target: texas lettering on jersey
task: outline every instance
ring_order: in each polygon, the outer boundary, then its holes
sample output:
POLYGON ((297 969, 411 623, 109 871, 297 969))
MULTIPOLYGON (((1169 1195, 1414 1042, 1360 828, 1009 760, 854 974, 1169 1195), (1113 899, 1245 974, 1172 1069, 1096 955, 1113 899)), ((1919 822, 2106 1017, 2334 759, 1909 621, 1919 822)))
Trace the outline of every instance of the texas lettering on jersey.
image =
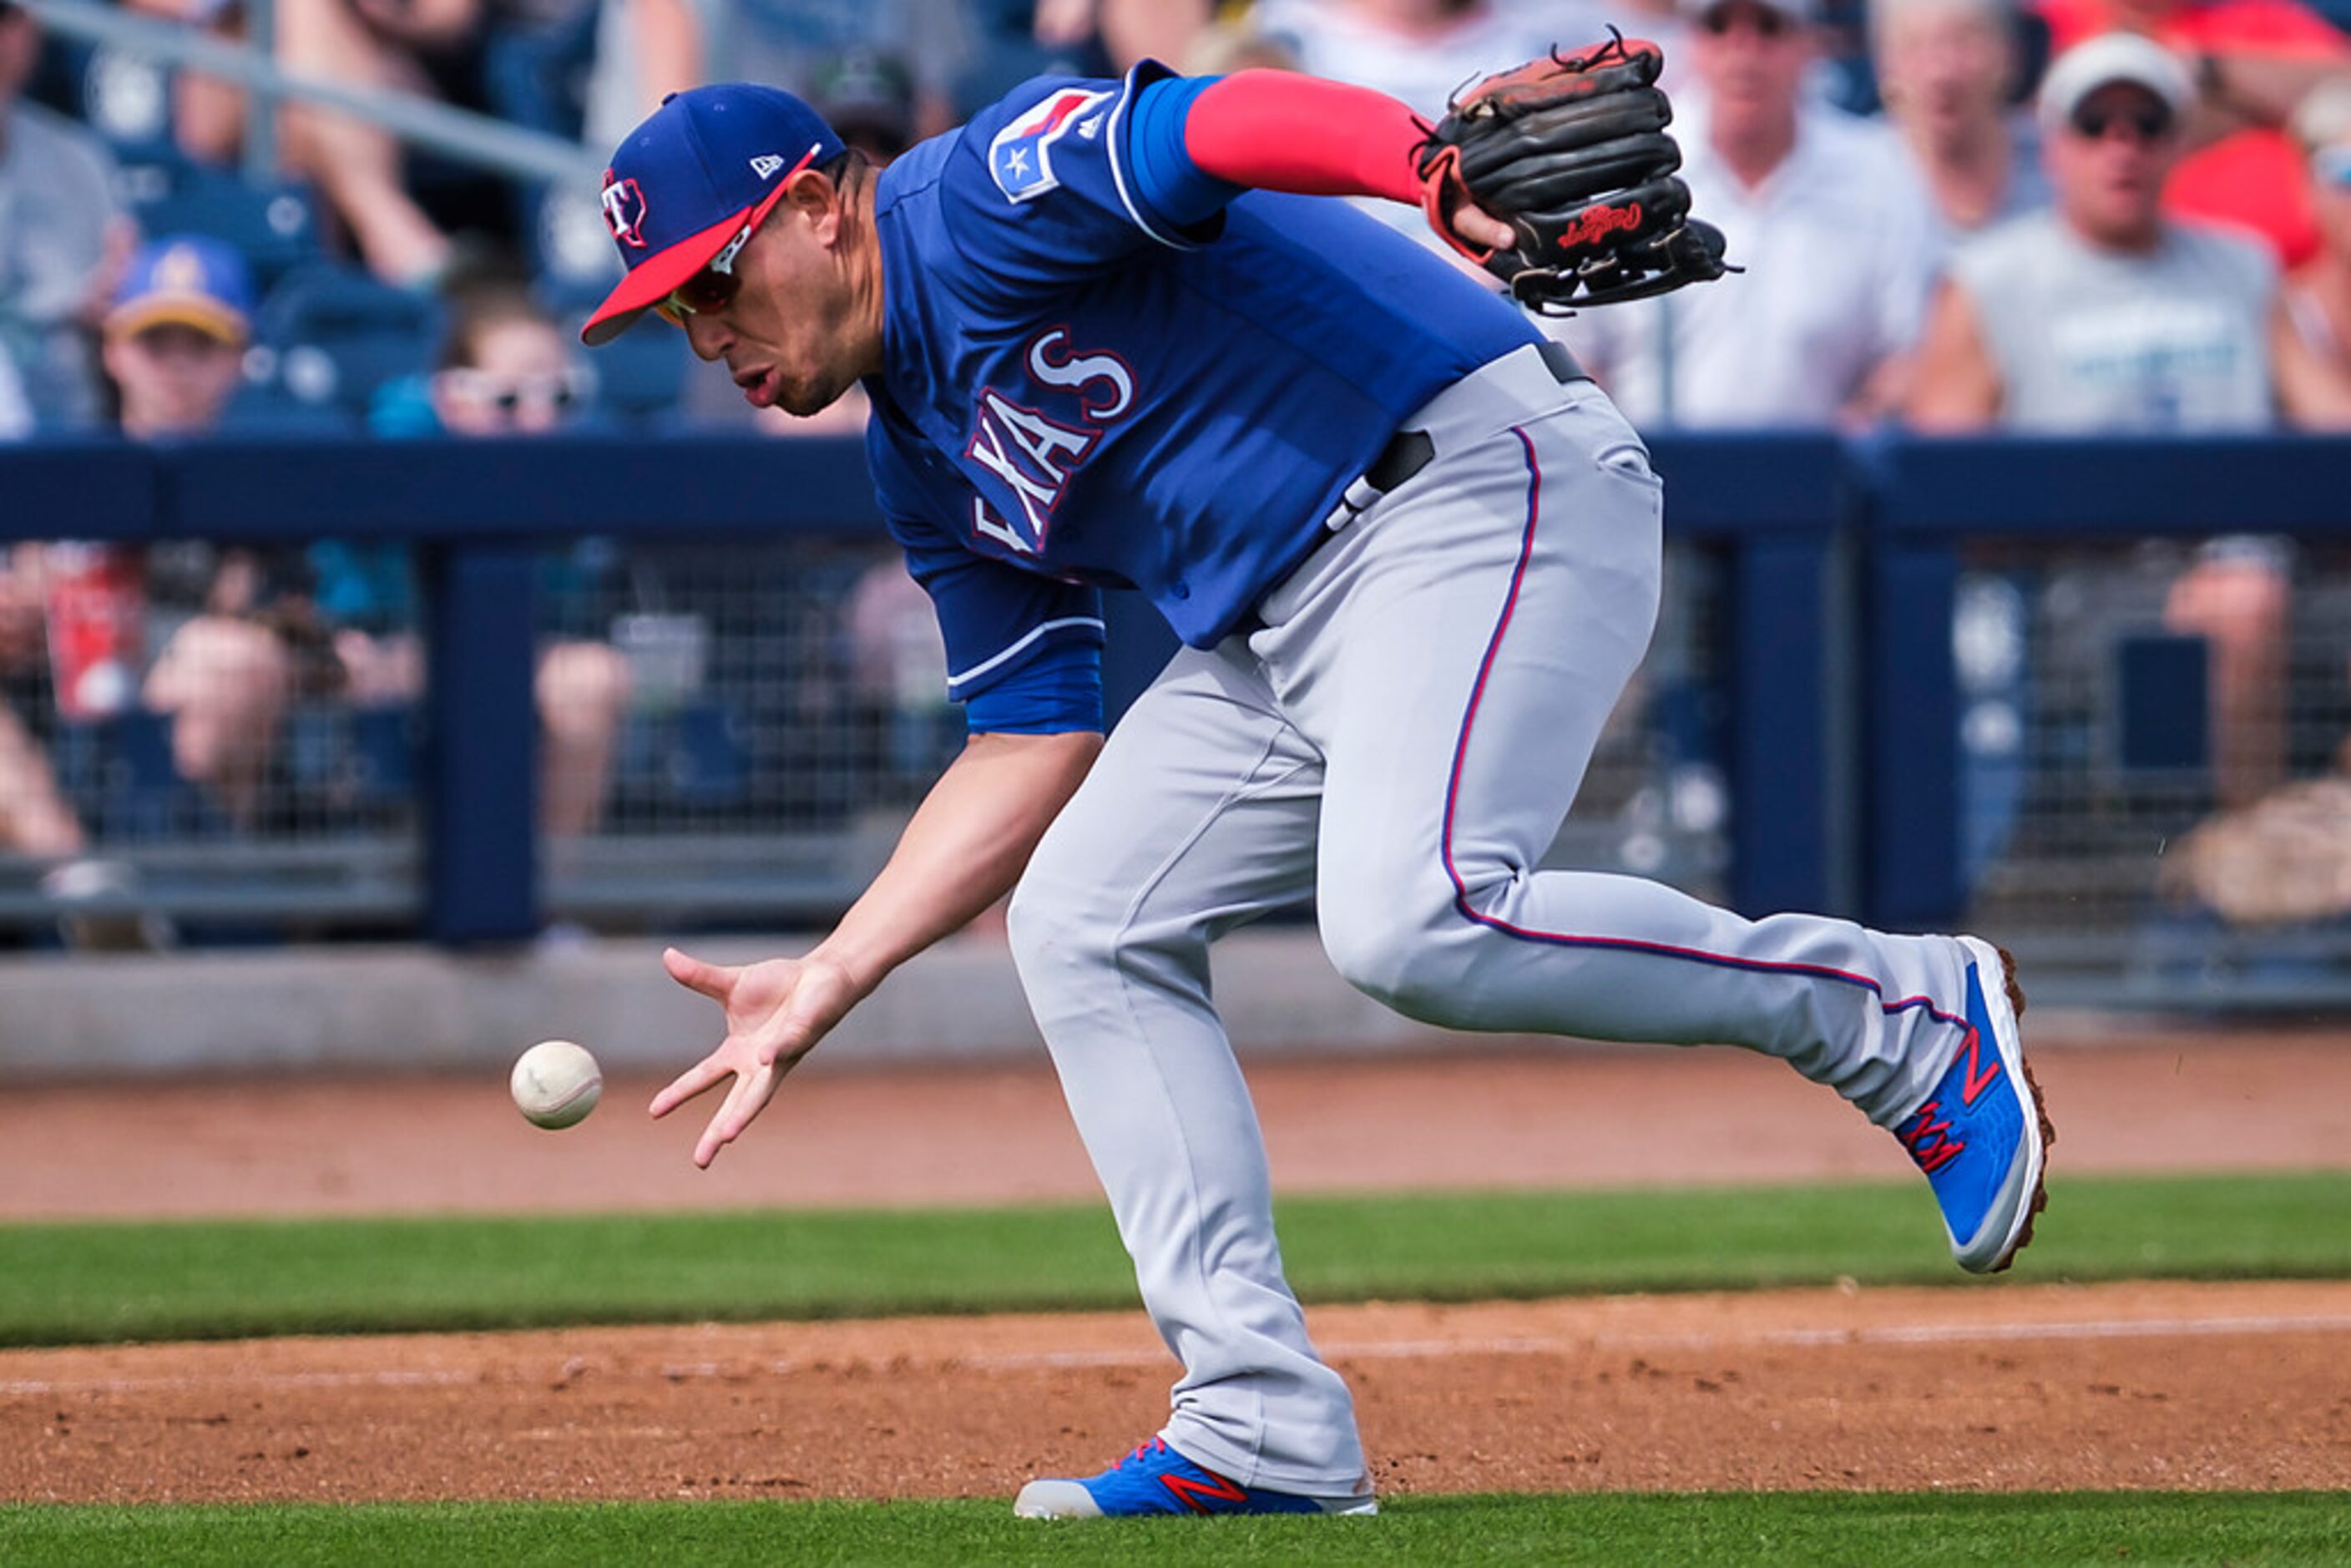
POLYGON ((1107 351, 1076 352, 1069 347, 1067 328, 1057 326, 1040 333, 1026 347, 1020 358, 1031 382, 1075 395, 1054 401, 1074 404, 1060 419, 984 385, 978 395, 966 456, 1003 484, 1016 506, 1001 513, 977 495, 971 500, 974 533, 1014 552, 1032 556, 1042 554, 1051 519, 1079 468, 1095 448, 1106 426, 1123 417, 1135 403, 1134 371, 1119 356, 1107 351))

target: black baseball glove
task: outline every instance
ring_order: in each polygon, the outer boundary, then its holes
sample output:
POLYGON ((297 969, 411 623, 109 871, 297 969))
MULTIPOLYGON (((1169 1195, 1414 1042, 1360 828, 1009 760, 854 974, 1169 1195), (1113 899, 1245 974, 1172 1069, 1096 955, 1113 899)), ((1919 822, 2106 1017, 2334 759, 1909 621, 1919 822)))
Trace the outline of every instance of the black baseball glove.
POLYGON ((1680 150, 1667 131, 1672 108, 1656 83, 1663 58, 1655 44, 1627 40, 1613 31, 1610 42, 1573 57, 1559 54, 1484 79, 1456 99, 1418 152, 1417 167, 1431 225, 1458 249, 1508 284, 1515 298, 1544 314, 1643 298, 1720 277, 1727 269, 1721 232, 1689 216, 1689 190, 1679 177, 1680 150), (1514 248, 1492 251, 1464 240, 1450 220, 1465 200, 1509 224, 1519 235, 1514 248))

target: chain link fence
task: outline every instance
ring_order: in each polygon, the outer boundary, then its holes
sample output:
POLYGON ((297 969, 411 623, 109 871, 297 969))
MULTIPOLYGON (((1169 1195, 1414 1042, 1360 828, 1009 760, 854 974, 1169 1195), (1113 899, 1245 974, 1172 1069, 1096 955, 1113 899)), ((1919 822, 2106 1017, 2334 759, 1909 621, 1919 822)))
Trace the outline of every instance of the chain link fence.
MULTIPOLYGON (((39 941, 62 916, 82 939, 150 944, 172 935, 277 938, 412 932, 419 915, 418 748, 426 670, 413 559, 405 549, 326 541, 269 551, 51 545, 20 547, 6 572, 15 612, 0 631, 6 706, 0 717, 0 928, 39 941)), ((887 540, 805 538, 768 544, 627 546, 592 539, 540 556, 536 606, 541 904, 549 918, 611 930, 733 923, 814 923, 839 913, 879 867, 908 815, 962 743, 960 712, 944 699, 944 653, 930 605, 887 540)), ((1651 654, 1606 733, 1548 862, 1660 877, 1719 898, 1729 830, 1712 672, 1719 572, 1705 552, 1677 548, 1668 560, 1667 606, 1651 654)))
POLYGON ((2351 955, 2351 792, 2342 784, 2344 747, 2351 734, 2351 553, 2269 536, 2055 548, 1981 541, 1968 549, 1952 636, 1961 711, 1962 863, 1972 897, 1968 920, 2043 964, 2108 972, 2126 989, 2242 992, 2270 980, 2301 991, 2351 955))

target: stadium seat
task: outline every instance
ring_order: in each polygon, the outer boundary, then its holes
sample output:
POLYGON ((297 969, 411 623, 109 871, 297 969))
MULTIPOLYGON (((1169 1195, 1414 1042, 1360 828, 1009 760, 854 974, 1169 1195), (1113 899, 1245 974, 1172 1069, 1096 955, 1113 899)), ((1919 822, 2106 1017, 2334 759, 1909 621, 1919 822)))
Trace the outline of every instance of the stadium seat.
POLYGON ((499 118, 520 126, 576 141, 582 132, 585 110, 583 86, 594 63, 600 6, 581 5, 549 23, 531 26, 504 26, 492 28, 483 46, 483 88, 489 110, 499 118))
POLYGON ((134 158, 173 150, 172 68, 162 60, 110 46, 96 45, 54 30, 45 32, 35 71, 26 89, 28 98, 85 124, 120 157, 134 158))
POLYGON ((296 269, 318 263, 321 254, 316 211, 306 189, 292 185, 251 186, 233 172, 192 162, 167 147, 124 158, 120 169, 121 196, 146 235, 152 236, 185 233, 206 235, 235 246, 254 270, 256 285, 266 291, 296 269))
POLYGON ((2210 765, 2210 647, 2205 636, 2148 632, 2122 636, 2116 646, 2115 749, 2116 764, 2126 774, 2201 777, 2210 765))
POLYGON ((444 328, 440 301, 377 281, 360 270, 333 264, 319 264, 290 274, 263 301, 256 336, 268 371, 297 402, 338 405, 356 419, 363 416, 378 387, 397 377, 422 373, 429 368, 444 328))
MULTIPOLYGON (((577 5, 546 24, 494 26, 484 41, 483 89, 490 112, 508 122, 576 142, 583 136, 586 85, 592 68, 601 6, 577 5)), ((511 185, 516 232, 533 274, 561 277, 601 277, 615 272, 594 187, 559 192, 538 181, 517 181, 511 185)))
POLYGON ((417 752, 421 716, 413 704, 362 706, 350 711, 356 792, 360 804, 378 807, 413 800, 418 785, 417 752))
POLYGON ((364 434, 362 424, 339 404, 303 402, 280 387, 266 382, 248 381, 225 412, 219 429, 222 434, 258 437, 332 440, 364 434))
POLYGON ((615 751, 613 796, 619 814, 656 816, 682 810, 709 811, 740 807, 749 801, 752 763, 746 716, 727 702, 705 699, 669 713, 627 715, 622 726, 615 751))
POLYGON ((60 784, 75 803, 78 813, 104 839, 154 841, 216 828, 219 821, 193 786, 179 777, 172 757, 169 717, 139 707, 107 718, 62 724, 57 734, 54 758, 60 784))
POLYGON ((287 716, 283 733, 284 783, 291 807, 302 821, 325 822, 340 828, 360 821, 379 821, 413 804, 416 788, 416 733, 421 720, 414 705, 406 703, 361 705, 331 700, 300 704, 287 716))
POLYGON ((669 757, 669 783, 681 804, 706 808, 737 804, 747 796, 749 783, 749 758, 741 718, 729 706, 715 700, 689 704, 676 715, 674 742, 669 757))

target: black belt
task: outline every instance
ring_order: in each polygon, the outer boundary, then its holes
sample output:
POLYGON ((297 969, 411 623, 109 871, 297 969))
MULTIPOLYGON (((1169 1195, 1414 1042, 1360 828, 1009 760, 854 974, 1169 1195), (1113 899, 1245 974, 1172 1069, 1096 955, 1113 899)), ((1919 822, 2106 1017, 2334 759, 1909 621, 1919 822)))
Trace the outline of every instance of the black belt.
MULTIPOLYGON (((1324 522, 1326 534, 1334 534, 1347 528, 1363 511, 1416 476, 1437 456, 1434 440, 1426 430, 1408 428, 1396 430, 1362 475, 1346 487, 1338 507, 1324 522)), ((1560 384, 1567 385, 1591 379, 1563 345, 1546 339, 1537 346, 1545 366, 1560 384)), ((1245 635, 1264 626, 1252 609, 1234 630, 1245 635)), ((1274 580, 1277 583, 1288 575, 1287 571, 1274 580)))
POLYGON ((1425 430, 1411 429, 1397 431, 1362 476, 1362 483, 1383 494, 1396 489, 1426 466, 1435 455, 1434 441, 1425 430))
MULTIPOLYGON (((1394 434, 1355 483, 1350 485, 1342 503, 1342 509, 1329 522, 1332 532, 1343 528, 1376 497, 1358 497, 1365 488, 1381 496, 1395 490, 1426 467, 1436 456, 1434 442, 1425 430, 1402 428, 1394 434)), ((1563 345, 1547 339, 1537 347, 1546 367, 1560 384, 1567 385, 1591 379, 1563 345)))

